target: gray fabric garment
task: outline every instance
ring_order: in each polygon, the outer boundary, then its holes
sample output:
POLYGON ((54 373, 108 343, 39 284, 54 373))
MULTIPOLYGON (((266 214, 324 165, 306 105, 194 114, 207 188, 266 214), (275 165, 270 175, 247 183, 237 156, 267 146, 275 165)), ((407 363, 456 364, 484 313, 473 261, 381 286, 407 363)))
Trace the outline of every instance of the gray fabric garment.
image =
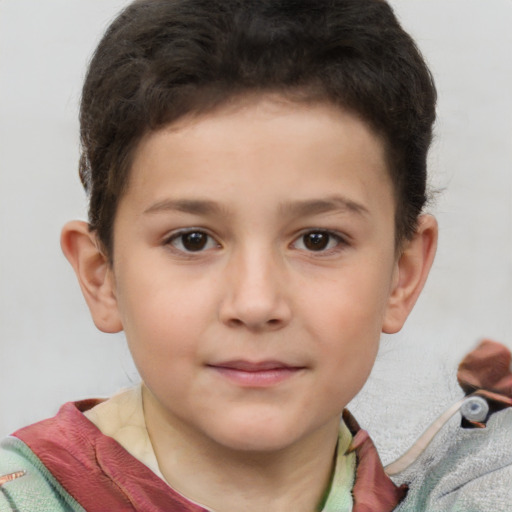
POLYGON ((396 484, 409 483, 409 491, 406 499, 395 511, 402 512, 512 512, 512 409, 506 409, 492 415, 485 429, 465 429, 460 426, 461 416, 457 414, 440 430, 426 449, 414 463, 401 473, 393 477, 396 484))

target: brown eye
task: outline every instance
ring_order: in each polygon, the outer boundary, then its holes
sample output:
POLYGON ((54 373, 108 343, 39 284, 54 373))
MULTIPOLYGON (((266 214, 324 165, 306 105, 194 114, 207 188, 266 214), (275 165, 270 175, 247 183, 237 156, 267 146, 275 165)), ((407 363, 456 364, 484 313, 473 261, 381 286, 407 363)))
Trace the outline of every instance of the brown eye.
POLYGON ((169 241, 170 245, 183 252, 198 252, 213 248, 218 246, 215 240, 208 234, 202 231, 189 231, 175 234, 169 241))
POLYGON ((200 251, 205 247, 208 240, 208 236, 204 233, 198 232, 193 232, 182 235, 182 243, 184 248, 189 251, 200 251))
POLYGON ((331 237, 328 233, 322 232, 312 232, 314 233, 309 233, 303 236, 303 242, 305 247, 309 250, 316 251, 320 251, 325 249, 328 245, 331 237))
POLYGON ((293 244, 294 248, 306 251, 315 252, 321 252, 336 248, 344 244, 343 238, 335 233, 329 231, 317 230, 312 230, 299 237, 293 244))

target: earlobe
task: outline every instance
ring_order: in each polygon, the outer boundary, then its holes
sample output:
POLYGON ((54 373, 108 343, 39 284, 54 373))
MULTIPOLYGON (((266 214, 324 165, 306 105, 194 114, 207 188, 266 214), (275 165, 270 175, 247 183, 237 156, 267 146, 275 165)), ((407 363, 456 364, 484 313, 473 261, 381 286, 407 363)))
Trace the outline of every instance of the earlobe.
POLYGON ((436 219, 430 215, 421 215, 416 233, 412 239, 408 241, 402 251, 397 263, 396 273, 383 324, 382 331, 388 334, 396 333, 401 329, 418 298, 424 286, 434 259, 437 246, 438 227, 436 219))
POLYGON ((115 284, 111 267, 106 257, 101 250, 95 234, 89 230, 88 223, 81 221, 71 221, 64 226, 61 235, 61 247, 64 254, 72 266, 76 275, 95 324, 101 331, 110 333, 122 331, 122 327, 117 306, 115 291, 115 284))

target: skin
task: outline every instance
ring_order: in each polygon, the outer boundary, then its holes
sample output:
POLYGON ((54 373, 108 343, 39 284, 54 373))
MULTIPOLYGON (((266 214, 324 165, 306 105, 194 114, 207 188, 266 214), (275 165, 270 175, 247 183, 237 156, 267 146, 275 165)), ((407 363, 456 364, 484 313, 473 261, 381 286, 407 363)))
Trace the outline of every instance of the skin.
POLYGON ((163 475, 179 492, 217 511, 249 510, 299 511, 315 510, 329 480, 341 412, 366 381, 375 359, 381 332, 399 331, 423 286, 434 255, 437 231, 434 218, 422 216, 416 236, 395 253, 393 192, 381 139, 357 116, 327 104, 295 104, 273 95, 248 99, 199 117, 186 119, 147 136, 140 143, 134 159, 128 189, 120 201, 114 225, 114 254, 112 266, 85 225, 74 221, 63 228, 62 249, 74 266, 97 327, 109 333, 124 330, 135 362, 144 382, 143 397, 146 422, 163 475))

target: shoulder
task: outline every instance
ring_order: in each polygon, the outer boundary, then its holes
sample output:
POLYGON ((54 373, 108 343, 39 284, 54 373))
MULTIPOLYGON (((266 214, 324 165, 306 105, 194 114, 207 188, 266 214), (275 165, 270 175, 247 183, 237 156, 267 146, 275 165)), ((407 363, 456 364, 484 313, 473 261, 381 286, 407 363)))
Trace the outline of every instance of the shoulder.
POLYGON ((17 431, 0 446, 0 475, 7 475, 21 471, 25 472, 24 476, 0 485, 0 512, 28 511, 47 512, 103 511, 110 510, 118 512, 160 510, 176 510, 192 512, 206 512, 202 508, 190 502, 172 489, 150 469, 124 449, 117 441, 101 432, 83 413, 98 404, 98 399, 64 404, 56 416, 17 431))
POLYGON ((61 486, 27 445, 17 437, 8 437, 0 442, 0 478, 4 483, 0 487, 0 512, 9 512, 17 510, 36 510, 40 512, 69 512, 73 511, 80 512, 85 511, 61 486))
POLYGON ((44 512, 77 511, 81 512, 85 510, 74 497, 73 489, 78 486, 85 487, 82 482, 88 482, 96 465, 93 444, 94 437, 91 433, 95 428, 85 417, 81 411, 97 404, 97 399, 75 403, 68 403, 62 406, 57 415, 19 430, 0 442, 0 477, 4 477, 0 486, 0 512, 20 510, 44 512))
POLYGON ((88 420, 83 413, 98 404, 100 400, 87 400, 78 402, 63 404, 57 415, 19 430, 3 442, 0 457, 3 461, 1 471, 24 471, 25 475, 9 482, 0 487, 6 502, 0 512, 4 510, 71 511, 97 510, 100 502, 103 510, 133 510, 129 500, 118 486, 116 475, 109 471, 110 460, 119 465, 126 461, 128 454, 114 441, 100 432, 95 425, 88 420), (34 505, 24 505, 29 498, 38 502, 34 505), (38 499, 40 495, 45 500, 42 505, 38 499))

